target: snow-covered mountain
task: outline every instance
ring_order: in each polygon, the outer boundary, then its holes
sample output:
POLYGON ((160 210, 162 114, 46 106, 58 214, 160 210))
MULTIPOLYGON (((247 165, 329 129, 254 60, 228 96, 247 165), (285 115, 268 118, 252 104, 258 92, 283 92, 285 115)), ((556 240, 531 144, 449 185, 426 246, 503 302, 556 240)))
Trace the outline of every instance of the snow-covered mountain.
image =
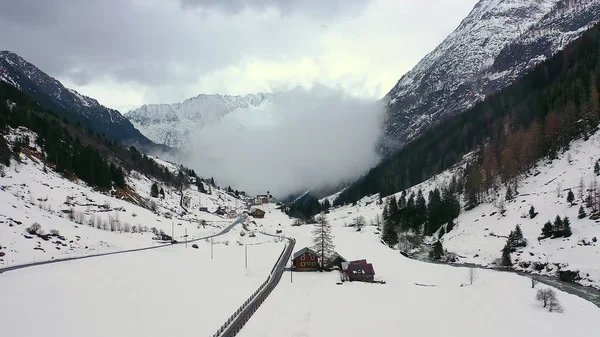
POLYGON ((401 146, 432 125, 448 116, 464 111, 489 95, 507 86, 522 75, 578 37, 600 19, 600 0, 481 0, 453 33, 446 38, 435 50, 423 58, 413 69, 403 76, 397 84, 383 99, 387 107, 383 148, 392 149, 401 146))
POLYGON ((75 90, 67 88, 60 82, 47 74, 17 54, 9 51, 0 51, 0 79, 18 88, 33 97, 44 108, 54 110, 60 117, 64 117, 73 123, 80 122, 83 126, 88 127, 101 134, 106 134, 109 138, 119 142, 135 143, 142 147, 155 145, 135 128, 132 124, 117 111, 101 105, 97 100, 80 94, 75 90))
POLYGON ((214 94, 210 95, 202 94, 188 99, 180 103, 170 104, 149 104, 128 112, 125 116, 133 125, 152 141, 174 147, 182 147, 186 145, 193 134, 207 125, 219 122, 225 115, 238 110, 253 110, 260 109, 272 102, 274 94, 264 93, 260 93, 243 96, 234 96, 214 94))

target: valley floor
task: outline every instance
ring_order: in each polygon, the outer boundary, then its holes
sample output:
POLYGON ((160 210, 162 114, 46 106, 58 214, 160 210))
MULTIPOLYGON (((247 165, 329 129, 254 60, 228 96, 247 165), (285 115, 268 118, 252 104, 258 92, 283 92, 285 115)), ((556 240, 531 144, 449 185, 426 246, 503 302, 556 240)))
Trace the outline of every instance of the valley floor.
POLYGON ((283 242, 276 243, 273 238, 260 235, 248 242, 248 269, 245 269, 245 256, 244 247, 238 244, 240 228, 213 241, 213 259, 211 259, 211 244, 205 241, 198 241, 198 249, 181 245, 154 250, 80 260, 36 267, 0 274, 0 292, 2 300, 0 307, 0 325, 7 336, 58 336, 63 337, 124 336, 211 336, 230 316, 266 279, 284 246, 283 242))
MULTIPOLYGON (((596 323, 600 318, 600 309, 593 304, 573 295, 557 291, 557 295, 564 308, 564 313, 550 313, 535 301, 536 289, 532 289, 529 279, 517 275, 485 270, 477 270, 478 278, 472 286, 468 284, 466 269, 424 263, 406 258, 381 244, 373 226, 365 227, 360 233, 351 227, 344 227, 346 212, 333 212, 328 216, 332 223, 337 252, 349 260, 366 258, 374 266, 376 277, 385 280, 387 284, 369 284, 354 282, 346 282, 342 285, 337 285, 339 278, 338 272, 293 272, 291 283, 289 272, 285 274, 277 287, 240 333, 242 337, 275 336, 384 336, 412 335, 441 336, 556 336, 587 334, 597 329, 596 323)), ((297 238, 296 250, 312 244, 310 233, 312 225, 297 227, 285 227, 284 233, 297 238)), ((539 283, 537 289, 547 288, 539 283)))

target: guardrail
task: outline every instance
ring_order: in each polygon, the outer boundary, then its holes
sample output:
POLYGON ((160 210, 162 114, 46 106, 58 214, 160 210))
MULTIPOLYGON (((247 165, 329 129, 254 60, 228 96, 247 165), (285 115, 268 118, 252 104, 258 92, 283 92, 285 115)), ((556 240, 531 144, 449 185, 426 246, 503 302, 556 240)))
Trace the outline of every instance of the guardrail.
MULTIPOLYGON (((295 243, 295 239, 291 238, 286 238, 288 242, 280 255, 269 276, 250 297, 246 300, 216 332, 212 337, 235 337, 253 314, 257 311, 260 306, 278 284, 282 276, 287 261, 291 256, 295 243)), ((265 235, 276 237, 281 237, 263 232, 259 232, 265 235)))

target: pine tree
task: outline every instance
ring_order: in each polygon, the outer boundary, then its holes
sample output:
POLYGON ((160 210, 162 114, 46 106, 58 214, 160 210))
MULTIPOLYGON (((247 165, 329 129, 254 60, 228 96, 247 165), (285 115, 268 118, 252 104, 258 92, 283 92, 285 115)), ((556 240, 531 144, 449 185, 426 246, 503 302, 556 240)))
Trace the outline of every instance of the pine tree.
POLYGON ((389 203, 388 216, 389 220, 395 228, 398 225, 399 211, 396 198, 393 195, 389 197, 389 203))
POLYGON ((510 184, 507 188, 506 194, 505 196, 505 200, 509 201, 513 199, 514 198, 512 190, 510 186, 510 184))
POLYGON ((160 195, 164 200, 165 196, 165 192, 163 188, 161 186, 159 193, 160 195))
POLYGON ((511 253, 510 245, 507 243, 503 249, 502 250, 501 266, 509 267, 513 265, 511 259, 510 253, 511 253))
POLYGON ((529 214, 530 219, 532 219, 536 217, 538 213, 534 211, 536 210, 535 209, 533 205, 530 207, 529 214))
POLYGON ((572 234, 571 226, 570 225, 570 221, 568 217, 566 216, 565 216, 562 222, 562 228, 561 235, 564 237, 570 237, 572 234))
POLYGON ((567 203, 568 201, 571 206, 572 206, 575 198, 574 194, 570 188, 567 196, 567 203))
POLYGON ((521 229, 519 225, 516 225, 515 229, 512 231, 510 233, 507 240, 507 245, 508 245, 511 252, 514 252, 517 248, 524 247, 528 244, 524 237, 521 229))
POLYGON ((441 239, 446 233, 445 229, 443 228, 445 227, 440 227, 439 233, 438 235, 438 239, 441 239))
POLYGON ((549 221, 548 221, 543 225, 542 232, 542 238, 547 238, 552 237, 554 229, 552 223, 549 221))
POLYGON ((440 260, 444 255, 444 250, 442 244, 440 240, 437 240, 433 246, 433 249, 430 254, 430 259, 433 260, 440 260))
MULTIPOLYGON (((389 216, 388 216, 386 221, 385 217, 384 218, 383 229, 381 237, 381 240, 387 245, 391 248, 395 248, 394 247, 398 242, 398 234, 394 225, 389 216)), ((385 211, 384 214, 385 215, 385 211)))
POLYGON ((159 196, 159 189, 157 184, 155 183, 153 183, 151 187, 151 197, 156 198, 159 196))
POLYGON ((600 175, 600 161, 596 161, 594 167, 594 172, 596 175, 600 175))
POLYGON ((327 259, 333 253, 334 249, 333 237, 331 233, 331 226, 328 221, 325 215, 322 214, 316 217, 317 222, 312 232, 313 236, 313 241, 314 245, 313 248, 319 255, 321 266, 321 270, 324 266, 324 264, 327 259))
POLYGON ((586 217, 587 215, 583 206, 580 206, 579 210, 578 219, 582 219, 586 217))
POLYGON ((557 215, 553 224, 553 233, 552 237, 555 238, 562 236, 563 222, 561 218, 557 215))

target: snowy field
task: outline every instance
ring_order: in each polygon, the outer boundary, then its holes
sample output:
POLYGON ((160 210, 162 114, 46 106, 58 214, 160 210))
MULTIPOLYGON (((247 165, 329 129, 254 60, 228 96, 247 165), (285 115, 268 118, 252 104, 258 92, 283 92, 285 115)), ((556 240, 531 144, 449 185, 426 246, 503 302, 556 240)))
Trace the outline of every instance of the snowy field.
MULTIPOLYGON (((230 219, 206 212, 199 211, 200 206, 208 208, 208 212, 213 212, 219 207, 233 209, 239 214, 245 207, 243 203, 217 188, 210 188, 212 194, 200 193, 193 184, 184 190, 184 194, 190 201, 186 213, 180 206, 181 196, 178 189, 164 185, 165 198, 150 198, 152 180, 136 172, 132 172, 126 179, 131 188, 127 197, 100 192, 91 188, 81 181, 71 181, 54 172, 48 166, 45 173, 43 164, 32 151, 32 155, 21 154, 21 163, 12 160, 10 167, 2 167, 5 176, 0 176, 0 251, 6 255, 0 258, 0 268, 12 265, 59 258, 89 255, 156 245, 151 229, 163 230, 168 235, 174 234, 176 240, 183 241, 186 230, 190 239, 202 237, 215 233, 232 223, 236 219, 230 219), (46 235, 53 229, 60 233, 46 241, 36 236, 27 234, 25 229, 38 222, 46 235), (156 202, 156 212, 150 210, 147 206, 151 202, 156 202), (115 227, 112 231, 111 224, 115 227)), ((35 144, 35 134, 25 129, 12 130, 9 140, 17 135, 28 135, 31 140, 30 146, 39 150, 35 144)), ((177 166, 161 160, 154 159, 176 175, 177 166)))
MULTIPOLYGON (((242 330, 239 336, 246 337, 281 336, 325 336, 396 336, 400 335, 457 336, 543 336, 586 335, 595 330, 600 316, 600 310, 593 304, 573 295, 557 291, 557 295, 564 308, 564 313, 550 313, 535 301, 536 289, 531 289, 530 280, 516 275, 484 270, 477 271, 479 277, 472 286, 468 284, 467 276, 468 270, 410 260, 381 244, 374 226, 365 227, 360 233, 351 227, 343 227, 349 216, 348 210, 338 210, 327 216, 332 223, 336 251, 349 260, 365 258, 374 265, 376 278, 386 280, 386 284, 345 283, 337 286, 338 272, 322 273, 294 273, 292 283, 288 271, 277 287, 242 330)), ((284 215, 272 210, 261 222, 264 228, 282 229, 283 233, 297 238, 296 250, 311 245, 311 226, 290 227, 284 215)), ((547 288, 540 284, 537 289, 547 288)))
POLYGON ((0 295, 2 302, 0 309, 0 324, 2 335, 11 336, 103 337, 162 336, 211 336, 240 305, 264 282, 284 247, 284 243, 260 234, 253 238, 244 238, 248 244, 248 269, 245 269, 245 256, 244 247, 236 244, 241 239, 237 228, 228 234, 214 240, 212 260, 210 243, 198 241, 199 249, 186 248, 182 245, 153 250, 46 265, 0 274, 0 295))

